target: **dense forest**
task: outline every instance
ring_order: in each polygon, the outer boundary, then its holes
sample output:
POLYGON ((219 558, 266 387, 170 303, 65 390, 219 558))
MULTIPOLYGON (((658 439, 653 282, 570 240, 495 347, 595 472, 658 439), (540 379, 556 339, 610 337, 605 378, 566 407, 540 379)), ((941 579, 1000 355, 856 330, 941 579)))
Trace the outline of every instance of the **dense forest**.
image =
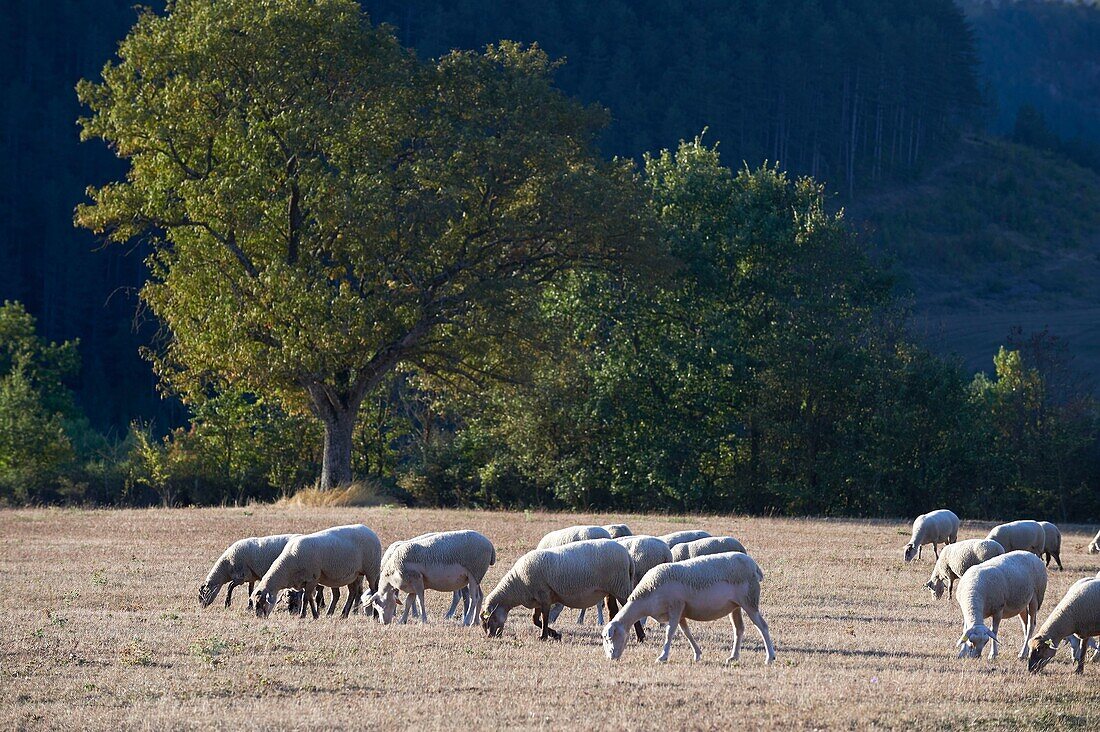
MULTIPOLYGON (((1095 405, 1072 368, 1072 346, 1049 334, 1007 333, 992 375, 976 377, 912 343, 907 317, 892 279, 836 209, 844 202, 876 224, 878 244, 905 264, 952 258, 944 238, 921 222, 906 193, 938 180, 956 208, 951 164, 974 156, 972 137, 986 125, 1037 151, 1088 166, 1100 132, 1094 107, 1097 10, 1040 3, 783 1, 594 3, 580 0, 507 3, 368 0, 362 6, 424 60, 508 38, 537 45, 556 60, 552 82, 570 97, 608 109, 594 140, 600 154, 634 159, 631 219, 650 244, 645 256, 663 275, 636 272, 628 257, 614 267, 556 277, 517 311, 524 337, 507 348, 489 338, 464 357, 460 379, 448 359, 413 356, 365 395, 353 437, 352 471, 396 498, 438 504, 606 506, 862 515, 909 512, 944 500, 987 515, 1036 505, 1048 515, 1099 511, 1095 405)), ((158 378, 138 350, 157 353, 167 333, 154 299, 138 304, 152 242, 141 237, 110 245, 71 224, 86 187, 124 178, 127 168, 100 143, 78 144, 76 80, 95 79, 137 17, 129 2, 7 5, 0 14, 10 53, 0 64, 5 109, 0 132, 8 173, 0 184, 0 302, 0 338, 0 501, 205 502, 269 499, 313 481, 322 468, 322 426, 294 398, 239 381, 190 384, 158 378)), ((1056 195, 1046 205, 1066 208, 1065 227, 1090 227, 1084 202, 1056 195)), ((997 152, 994 175, 1030 154, 997 152)))

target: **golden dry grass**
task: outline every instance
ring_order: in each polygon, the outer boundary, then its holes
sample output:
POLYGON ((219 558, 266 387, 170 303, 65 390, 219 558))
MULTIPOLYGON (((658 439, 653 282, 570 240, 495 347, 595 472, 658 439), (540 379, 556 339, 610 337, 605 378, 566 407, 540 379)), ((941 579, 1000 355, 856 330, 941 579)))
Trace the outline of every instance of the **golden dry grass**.
MULTIPOLYGON (((1083 678, 1073 677, 1065 650, 1040 677, 1028 675, 1011 650, 1021 641, 1017 621, 1004 625, 1005 653, 996 662, 956 660, 952 645, 961 628, 955 605, 934 602, 921 587, 932 560, 905 566, 900 559, 908 528, 900 523, 713 517, 598 516, 391 509, 316 509, 257 507, 243 509, 88 511, 84 510, 0 511, 0 572, 5 590, 0 601, 0 728, 360 728, 376 724, 397 728, 719 729, 866 729, 1100 729, 1100 666, 1089 665, 1083 678), (542 644, 527 613, 514 612, 502 640, 438 619, 448 598, 430 593, 433 624, 381 627, 362 618, 301 620, 281 614, 262 621, 245 612, 241 591, 231 610, 197 608, 197 588, 212 562, 232 540, 247 535, 316 529, 360 520, 376 530, 384 542, 438 529, 476 528, 495 541, 500 559, 485 581, 488 588, 548 530, 573 523, 625 521, 638 533, 660 533, 695 526, 741 538, 765 570, 762 605, 777 645, 778 661, 767 668, 752 625, 739 666, 722 666, 732 637, 728 622, 694 625, 705 659, 692 665, 686 641, 678 637, 668 666, 655 665, 656 639, 630 646, 617 665, 604 659, 596 625, 577 626, 570 610, 559 620, 563 643, 542 644)), ((1083 553, 1088 531, 1080 526, 1066 532, 1063 557, 1067 572, 1052 572, 1046 613, 1075 579, 1100 570, 1100 558, 1083 553)), ((965 525, 964 537, 984 535, 987 526, 965 525)))

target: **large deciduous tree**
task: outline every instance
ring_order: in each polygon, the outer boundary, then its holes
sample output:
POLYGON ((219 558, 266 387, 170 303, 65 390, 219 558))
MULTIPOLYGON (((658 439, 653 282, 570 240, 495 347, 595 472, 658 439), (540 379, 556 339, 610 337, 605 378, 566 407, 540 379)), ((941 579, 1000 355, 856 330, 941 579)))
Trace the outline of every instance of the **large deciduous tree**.
POLYGON ((82 81, 77 92, 92 114, 81 120, 83 139, 102 138, 130 165, 126 179, 88 190, 92 202, 77 208, 76 223, 119 242, 141 237, 152 243, 151 276, 141 296, 167 327, 167 338, 154 357, 162 378, 185 396, 228 385, 308 408, 326 427, 321 486, 350 482, 352 437, 360 404, 400 363, 435 374, 474 378, 498 372, 507 349, 492 347, 516 328, 522 297, 567 269, 612 258, 630 242, 630 166, 602 162, 593 154, 593 140, 606 115, 567 98, 552 86, 553 65, 540 49, 504 42, 480 53, 454 52, 433 63, 421 62, 399 45, 388 28, 373 26, 354 0, 175 0, 162 15, 144 10, 97 83, 82 81))

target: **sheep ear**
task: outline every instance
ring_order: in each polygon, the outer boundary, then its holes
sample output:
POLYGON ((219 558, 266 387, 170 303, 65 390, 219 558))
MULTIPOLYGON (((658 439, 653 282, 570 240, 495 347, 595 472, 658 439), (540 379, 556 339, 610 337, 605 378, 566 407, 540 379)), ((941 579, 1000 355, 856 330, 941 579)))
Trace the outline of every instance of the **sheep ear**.
POLYGON ((967 643, 968 637, 964 633, 957 642, 955 647, 961 647, 967 643))
POLYGON ((1045 643, 1048 647, 1052 649, 1056 649, 1057 645, 1052 638, 1047 638, 1049 639, 1046 639, 1045 643))
POLYGON ((403 603, 401 599, 400 600, 400 596, 395 593, 394 598, 395 596, 395 603, 398 605, 402 605, 403 603))

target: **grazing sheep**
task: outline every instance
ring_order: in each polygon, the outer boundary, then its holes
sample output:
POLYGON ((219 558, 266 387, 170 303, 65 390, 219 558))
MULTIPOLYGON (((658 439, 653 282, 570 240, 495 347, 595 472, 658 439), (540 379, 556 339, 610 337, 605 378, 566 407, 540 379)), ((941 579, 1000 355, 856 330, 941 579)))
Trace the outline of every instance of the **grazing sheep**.
POLYGON ((1055 560, 1060 571, 1064 569, 1060 559, 1061 534, 1059 529, 1053 524, 1049 522, 1043 521, 1038 523, 1043 528, 1045 536, 1043 555, 1045 559, 1045 564, 1049 566, 1051 558, 1055 560))
POLYGON ((222 586, 228 583, 224 606, 229 609, 233 589, 246 581, 249 585, 248 609, 253 609, 253 602, 251 597, 255 582, 262 578, 283 550, 287 542, 298 534, 281 534, 259 537, 251 537, 239 540, 230 545, 214 564, 199 590, 200 606, 204 608, 209 606, 216 598, 222 586))
MULTIPOLYGON (((363 596, 363 602, 374 606, 380 613, 383 624, 389 624, 392 620, 400 591, 415 595, 424 610, 424 593, 426 589, 455 592, 464 587, 470 591, 470 605, 463 618, 463 625, 472 625, 481 609, 482 594, 480 584, 488 568, 496 562, 495 549, 488 538, 475 531, 437 532, 421 538, 401 542, 388 553, 382 568, 377 592, 363 596)), ((428 623, 426 609, 421 615, 421 622, 428 623)))
POLYGON ((686 530, 682 531, 674 532, 658 537, 667 544, 671 548, 679 544, 710 537, 711 533, 701 530, 686 530))
POLYGON ((501 637, 509 613, 514 607, 521 606, 534 609, 533 622, 542 629, 541 640, 560 640, 560 633, 550 628, 550 610, 555 603, 577 608, 586 608, 606 600, 611 615, 618 611, 617 602, 625 602, 633 587, 634 563, 627 549, 609 538, 575 542, 547 549, 536 549, 522 556, 485 598, 486 610, 481 614, 483 630, 490 637, 501 637))
POLYGON ((694 660, 699 661, 703 655, 687 624, 688 620, 711 621, 729 615, 734 629, 734 643, 727 663, 738 660, 744 632, 742 609, 757 627, 765 645, 765 664, 771 664, 776 657, 768 626, 759 610, 760 584, 764 574, 754 560, 745 553, 723 553, 660 565, 649 571, 640 581, 625 604, 603 630, 604 651, 610 659, 617 660, 624 650, 628 626, 644 617, 650 616, 667 623, 665 643, 657 661, 662 663, 668 660, 671 643, 677 628, 682 628, 694 652, 694 660))
POLYGON ((942 509, 930 512, 917 517, 913 524, 910 542, 904 548, 904 561, 908 563, 915 559, 921 557, 923 545, 931 544, 938 559, 938 545, 954 543, 957 538, 960 522, 957 516, 949 510, 942 509))
POLYGON ((962 575, 956 595, 956 600, 962 610, 964 631, 957 643, 960 657, 979 658, 987 641, 993 641, 989 659, 997 657, 999 642, 998 631, 1003 617, 1019 616, 1024 629, 1024 638, 1018 658, 1026 658, 1029 639, 1035 628, 1037 612, 1042 605, 1047 585, 1047 571, 1041 560, 1034 553, 1023 551, 1012 551, 970 568, 962 575), (992 630, 983 623, 986 617, 993 617, 992 630))
POLYGON ((993 528, 985 538, 997 541, 1007 552, 1018 551, 1028 551, 1041 557, 1045 548, 1046 534, 1043 528, 1038 522, 1031 520, 1022 520, 999 525, 993 528))
POLYGON ((1072 585, 1029 642, 1030 652, 1028 662, 1029 671, 1036 674, 1053 658, 1062 640, 1076 635, 1077 642, 1074 649, 1075 673, 1083 673, 1087 641, 1093 636, 1100 635, 1100 579, 1086 577, 1072 585))
POLYGON ((616 539, 633 535, 633 533, 626 524, 612 524, 603 526, 604 529, 609 532, 611 538, 616 539))
POLYGON ((272 610, 279 592, 287 588, 302 588, 306 593, 300 616, 304 617, 307 602, 314 618, 319 617, 315 597, 318 586, 337 587, 346 586, 350 592, 340 617, 347 618, 355 601, 363 592, 363 578, 365 577, 372 592, 377 590, 380 571, 381 545, 375 533, 364 525, 357 524, 331 528, 311 534, 296 536, 288 541, 282 552, 259 582, 253 596, 257 616, 266 617, 272 610))
POLYGON ((731 552, 747 553, 743 545, 733 537, 706 537, 695 540, 677 544, 670 548, 674 561, 682 561, 696 557, 731 552))
POLYGON ((942 598, 946 583, 949 599, 952 595, 954 583, 971 567, 1005 553, 1003 547, 995 541, 984 539, 970 539, 947 545, 938 558, 930 579, 925 585, 937 600, 942 598))
POLYGON ((579 525, 552 531, 546 534, 537 545, 537 549, 545 549, 565 545, 573 542, 597 539, 609 539, 613 537, 607 529, 601 526, 589 525, 579 525))
MULTIPOLYGON (((591 525, 579 525, 556 530, 548 533, 542 538, 537 546, 538 550, 559 546, 578 541, 597 539, 606 539, 615 538, 610 529, 620 526, 626 529, 625 525, 614 525, 606 527, 591 525)), ((558 604, 552 609, 550 622, 555 622, 563 609, 562 605, 558 604)), ((597 606, 598 623, 603 624, 603 613, 601 604, 597 606)), ((577 621, 581 625, 584 621, 587 608, 582 608, 577 621)))
POLYGON ((1095 554, 1100 553, 1100 531, 1098 531, 1096 535, 1089 544, 1087 548, 1090 554, 1095 554))

